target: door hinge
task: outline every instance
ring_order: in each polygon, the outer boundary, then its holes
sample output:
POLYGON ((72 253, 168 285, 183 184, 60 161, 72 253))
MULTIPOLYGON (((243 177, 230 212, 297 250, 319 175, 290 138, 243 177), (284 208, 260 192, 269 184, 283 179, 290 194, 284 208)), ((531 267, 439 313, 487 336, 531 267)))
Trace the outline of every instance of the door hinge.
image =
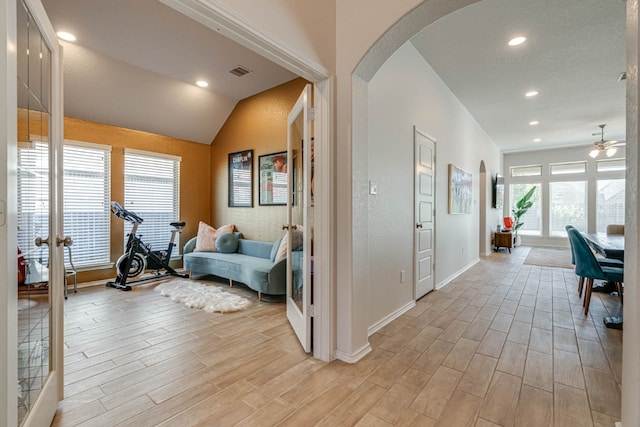
POLYGON ((315 313, 314 312, 314 305, 312 304, 308 306, 308 314, 310 317, 314 317, 315 313))
POLYGON ((315 108, 310 108, 308 111, 309 120, 313 121, 314 119, 315 121, 315 108))

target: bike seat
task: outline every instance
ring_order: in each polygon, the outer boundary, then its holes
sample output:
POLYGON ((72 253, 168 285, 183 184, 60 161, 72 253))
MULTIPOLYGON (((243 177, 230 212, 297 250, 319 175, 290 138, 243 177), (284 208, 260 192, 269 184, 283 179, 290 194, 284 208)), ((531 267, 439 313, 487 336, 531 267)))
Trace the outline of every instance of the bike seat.
POLYGON ((181 229, 185 227, 186 223, 187 222, 171 222, 170 225, 178 229, 181 229))

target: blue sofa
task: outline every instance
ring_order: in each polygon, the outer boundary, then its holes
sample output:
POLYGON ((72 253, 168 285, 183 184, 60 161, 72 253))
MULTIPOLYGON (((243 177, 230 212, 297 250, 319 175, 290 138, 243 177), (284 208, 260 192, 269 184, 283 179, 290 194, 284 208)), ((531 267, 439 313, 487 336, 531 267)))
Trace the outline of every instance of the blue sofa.
MULTIPOLYGON (((196 236, 185 244, 183 255, 183 267, 192 273, 209 274, 228 279, 232 287, 234 281, 242 283, 257 292, 260 300, 262 294, 275 295, 286 295, 286 258, 275 263, 275 258, 281 239, 279 239, 274 243, 251 240, 239 238, 237 251, 231 253, 213 252, 194 252, 196 236)), ((300 256, 301 252, 297 251, 292 254, 293 261, 298 260, 295 264, 299 265, 300 256)), ((295 282, 299 275, 294 272, 295 282)))

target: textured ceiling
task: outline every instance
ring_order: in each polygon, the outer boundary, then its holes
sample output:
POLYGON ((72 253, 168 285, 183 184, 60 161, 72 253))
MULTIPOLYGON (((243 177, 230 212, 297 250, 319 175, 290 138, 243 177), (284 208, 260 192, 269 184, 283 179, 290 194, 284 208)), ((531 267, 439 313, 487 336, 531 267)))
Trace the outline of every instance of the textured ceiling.
POLYGON ((65 116, 136 129, 209 144, 239 100, 298 77, 292 73, 156 0, 42 0, 55 29, 73 33, 78 38, 75 43, 64 42, 65 116), (242 77, 236 77, 228 72, 239 65, 253 71, 242 77), (204 90, 193 84, 200 79, 208 81, 210 86, 204 90))
POLYGON ((412 39, 412 43, 500 148, 505 151, 588 144, 600 139, 591 135, 599 131, 598 124, 606 123, 605 138, 623 140, 625 136, 625 83, 616 80, 626 67, 625 48, 625 2, 620 0, 483 0, 447 16, 430 25, 412 39), (519 34, 529 38, 524 45, 508 48, 507 41, 519 34), (525 98, 524 93, 532 88, 540 92, 536 98, 525 98), (528 125, 533 119, 541 123, 536 126, 528 125))
MULTIPOLYGON (((607 123, 605 139, 625 139, 625 84, 616 79, 625 68, 625 1, 618 0, 482 0, 434 22, 412 39, 413 44, 501 149, 507 151, 589 144, 598 139, 591 134, 598 131, 598 124, 607 123), (520 47, 509 48, 506 43, 514 35, 527 35, 528 41, 520 47), (524 98, 524 91, 535 89, 541 93, 533 99, 524 98), (533 119, 541 122, 536 128, 528 125, 533 119)), ((73 32, 79 39, 74 43, 65 43, 65 108, 67 116, 146 131, 209 144, 227 118, 237 101, 295 78, 292 73, 156 0, 42 0, 55 29, 73 32), (239 64, 254 72, 238 79, 228 72, 239 64), (210 86, 205 89, 195 87, 194 82, 199 79, 209 80, 210 86)))

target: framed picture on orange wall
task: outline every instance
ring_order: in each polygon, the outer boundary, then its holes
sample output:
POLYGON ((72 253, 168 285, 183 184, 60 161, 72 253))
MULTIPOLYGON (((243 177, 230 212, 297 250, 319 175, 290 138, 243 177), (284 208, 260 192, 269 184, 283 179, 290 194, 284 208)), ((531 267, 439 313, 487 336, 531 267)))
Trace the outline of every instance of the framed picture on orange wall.
POLYGON ((246 150, 244 151, 229 154, 228 175, 228 207, 253 207, 253 150, 246 150))
POLYGON ((266 155, 259 156, 259 205, 286 205, 288 192, 288 165, 287 152, 285 151, 266 155))

